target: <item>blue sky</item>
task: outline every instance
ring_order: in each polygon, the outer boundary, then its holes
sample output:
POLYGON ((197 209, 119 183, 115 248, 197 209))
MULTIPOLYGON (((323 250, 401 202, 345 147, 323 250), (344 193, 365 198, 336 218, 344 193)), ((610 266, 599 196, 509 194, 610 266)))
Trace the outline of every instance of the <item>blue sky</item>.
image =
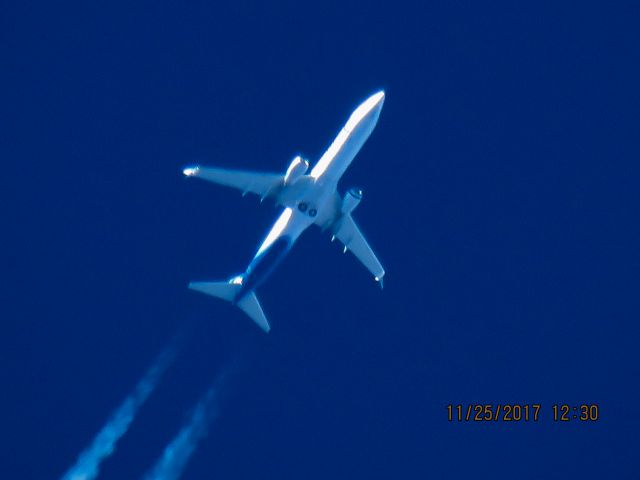
POLYGON ((0 357, 2 422, 1 478, 60 478, 144 375, 159 353, 179 335, 182 340, 177 356, 100 471, 99 478, 143 478, 190 419, 220 375, 234 365, 216 396, 216 413, 185 468, 182 478, 553 478, 638 477, 638 320, 638 52, 637 7, 622 4, 550 2, 471 4, 457 2, 333 3, 303 6, 295 2, 219 5, 210 2, 109 4, 13 2, 0 17, 2 104, 0 202, 3 217, 0 357), (378 126, 342 180, 341 188, 361 187, 365 196, 354 215, 388 271, 382 293, 359 263, 315 229, 305 233, 276 273, 258 292, 273 329, 267 336, 228 304, 186 290, 192 279, 225 279, 243 270, 277 214, 273 206, 203 182, 184 181, 182 166, 195 163, 283 172, 297 153, 315 162, 359 102, 382 87, 387 95, 378 126), (449 423, 446 404, 540 403, 542 419, 534 423, 449 423), (599 404, 601 420, 589 424, 552 422, 552 404, 599 404))

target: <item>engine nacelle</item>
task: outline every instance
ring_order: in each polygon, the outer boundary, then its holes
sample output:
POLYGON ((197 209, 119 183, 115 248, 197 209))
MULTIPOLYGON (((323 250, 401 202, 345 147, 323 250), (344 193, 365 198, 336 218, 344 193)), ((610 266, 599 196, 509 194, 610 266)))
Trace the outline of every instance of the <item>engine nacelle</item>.
POLYGON ((344 214, 350 214, 359 204, 362 198, 363 194, 362 190, 356 187, 349 189, 342 200, 341 211, 344 214))
POLYGON ((284 185, 291 185, 297 181, 300 177, 304 176, 310 166, 308 160, 304 159, 300 156, 296 156, 291 163, 288 168, 285 175, 284 180, 284 185))

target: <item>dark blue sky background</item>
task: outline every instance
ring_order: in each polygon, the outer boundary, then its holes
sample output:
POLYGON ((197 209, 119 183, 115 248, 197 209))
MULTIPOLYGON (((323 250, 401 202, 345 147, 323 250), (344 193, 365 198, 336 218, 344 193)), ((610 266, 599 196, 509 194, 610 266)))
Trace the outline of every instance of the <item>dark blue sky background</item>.
POLYGON ((322 2, 313 7, 298 2, 224 5, 200 1, 161 6, 158 2, 12 2, 0 16, 1 99, 0 150, 0 208, 2 212, 0 331, 0 478, 59 478, 173 337, 185 333, 179 357, 102 470, 101 479, 139 478, 154 462, 213 378, 230 363, 238 364, 225 386, 220 415, 184 473, 184 478, 638 478, 639 276, 638 129, 640 125, 638 7, 616 2, 391 2, 387 4, 322 2), (275 216, 275 208, 227 189, 182 178, 181 167, 194 162, 282 173, 298 152, 315 162, 359 102, 381 87, 388 93, 378 126, 343 179, 341 187, 360 186, 366 194, 355 216, 388 271, 381 293, 365 269, 315 228, 305 233, 278 271, 258 293, 274 329, 266 336, 236 308, 186 290, 189 279, 224 279, 243 270, 275 216), (542 403, 538 423, 450 423, 445 416, 447 403, 542 403), (599 403, 601 420, 588 424, 552 422, 552 404, 599 403))

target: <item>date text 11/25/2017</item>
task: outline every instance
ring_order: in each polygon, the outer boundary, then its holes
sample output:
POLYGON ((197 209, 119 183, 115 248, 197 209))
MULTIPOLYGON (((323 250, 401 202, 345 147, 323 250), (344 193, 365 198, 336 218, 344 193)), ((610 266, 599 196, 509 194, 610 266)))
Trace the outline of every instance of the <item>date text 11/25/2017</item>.
POLYGON ((447 413, 447 421, 455 422, 536 422, 543 418, 551 419, 555 422, 594 422, 600 419, 598 404, 553 404, 550 409, 543 408, 541 404, 475 404, 471 403, 466 405, 458 404, 450 404, 446 405, 447 413))

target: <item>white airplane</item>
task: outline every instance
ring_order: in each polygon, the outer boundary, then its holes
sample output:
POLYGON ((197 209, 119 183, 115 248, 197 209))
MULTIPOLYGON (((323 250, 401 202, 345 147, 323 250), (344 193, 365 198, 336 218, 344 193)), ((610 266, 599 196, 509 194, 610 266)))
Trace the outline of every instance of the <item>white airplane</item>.
POLYGON ((331 232, 333 242, 336 238, 344 244, 344 252, 351 250, 354 254, 374 276, 382 288, 385 271, 366 241, 353 219, 351 214, 362 200, 362 190, 352 187, 342 198, 337 190, 338 181, 370 135, 378 120, 384 101, 384 92, 380 91, 371 96, 355 110, 328 149, 308 175, 309 162, 299 156, 295 157, 284 174, 251 172, 196 166, 185 168, 183 172, 185 176, 199 178, 241 190, 243 194, 252 193, 259 195, 261 199, 270 198, 284 208, 244 273, 224 282, 191 282, 188 288, 229 301, 241 308, 265 333, 271 329, 255 293, 255 289, 264 282, 283 258, 303 231, 313 224, 331 232))

